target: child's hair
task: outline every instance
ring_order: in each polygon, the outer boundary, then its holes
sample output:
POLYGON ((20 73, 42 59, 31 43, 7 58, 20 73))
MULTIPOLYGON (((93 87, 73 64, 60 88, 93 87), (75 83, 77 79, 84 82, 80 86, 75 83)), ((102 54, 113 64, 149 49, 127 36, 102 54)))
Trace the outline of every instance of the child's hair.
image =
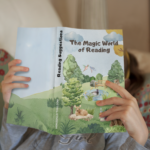
POLYGON ((127 74, 128 70, 130 70, 130 74, 129 76, 130 82, 130 86, 126 89, 133 95, 135 95, 140 89, 144 82, 144 77, 141 73, 139 69, 137 60, 136 60, 135 56, 134 56, 130 53, 128 51, 128 57, 129 57, 128 59, 126 54, 124 58, 125 68, 125 77, 127 74))

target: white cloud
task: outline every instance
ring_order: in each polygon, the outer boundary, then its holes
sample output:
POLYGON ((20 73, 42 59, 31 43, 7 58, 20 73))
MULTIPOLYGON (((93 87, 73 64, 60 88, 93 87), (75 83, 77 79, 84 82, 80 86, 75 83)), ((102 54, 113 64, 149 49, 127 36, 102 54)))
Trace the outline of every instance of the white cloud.
POLYGON ((76 32, 71 32, 69 33, 68 33, 64 35, 64 39, 65 41, 76 40, 78 42, 82 42, 83 41, 83 37, 81 35, 74 33, 76 32))
POLYGON ((103 37, 104 40, 109 42, 112 41, 123 41, 123 36, 119 34, 118 34, 115 32, 111 32, 111 33, 103 37))

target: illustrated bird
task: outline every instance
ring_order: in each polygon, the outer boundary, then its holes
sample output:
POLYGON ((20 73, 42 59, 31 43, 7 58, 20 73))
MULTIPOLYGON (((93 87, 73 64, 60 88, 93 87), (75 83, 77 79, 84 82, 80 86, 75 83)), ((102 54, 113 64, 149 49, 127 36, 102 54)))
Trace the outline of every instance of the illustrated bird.
POLYGON ((92 71, 96 71, 97 70, 93 67, 89 66, 91 70, 91 72, 92 74, 92 71))
POLYGON ((82 65, 84 66, 84 71, 86 71, 88 69, 89 65, 85 66, 86 65, 82 65))
POLYGON ((117 50, 119 50, 120 51, 122 52, 125 51, 121 48, 117 50))

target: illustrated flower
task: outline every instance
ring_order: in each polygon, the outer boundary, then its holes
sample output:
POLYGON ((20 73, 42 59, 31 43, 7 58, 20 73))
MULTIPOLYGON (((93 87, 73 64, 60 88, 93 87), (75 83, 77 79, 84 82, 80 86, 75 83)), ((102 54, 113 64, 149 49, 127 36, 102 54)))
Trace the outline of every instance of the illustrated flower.
POLYGON ((4 58, 0 58, 0 61, 4 61, 4 58))
POLYGON ((8 54, 5 50, 1 49, 0 50, 0 66, 2 66, 6 64, 8 64, 8 63, 11 59, 10 55, 8 55, 8 54))
POLYGON ((2 77, 5 73, 3 69, 0 69, 0 75, 2 75, 2 77))
POLYGON ((139 105, 139 107, 140 109, 143 105, 141 102, 139 105))
POLYGON ((149 88, 145 91, 149 92, 150 90, 149 88))
POLYGON ((144 90, 144 87, 142 87, 141 90, 144 90))
POLYGON ((142 94, 145 95, 146 93, 144 90, 142 94))
POLYGON ((148 112, 150 112, 150 108, 149 107, 148 112))
POLYGON ((137 93, 137 96, 141 95, 139 94, 141 93, 137 93))
POLYGON ((150 127, 150 115, 147 115, 147 117, 143 116, 145 117, 143 117, 148 127, 150 127))
POLYGON ((147 111, 145 108, 143 112, 146 113, 147 111))
POLYGON ((150 84, 147 84, 147 88, 148 86, 149 88, 150 84))
POLYGON ((145 101, 144 106, 147 106, 148 104, 148 102, 146 102, 145 101))
POLYGON ((8 56, 6 55, 4 55, 4 58, 8 58, 8 56))

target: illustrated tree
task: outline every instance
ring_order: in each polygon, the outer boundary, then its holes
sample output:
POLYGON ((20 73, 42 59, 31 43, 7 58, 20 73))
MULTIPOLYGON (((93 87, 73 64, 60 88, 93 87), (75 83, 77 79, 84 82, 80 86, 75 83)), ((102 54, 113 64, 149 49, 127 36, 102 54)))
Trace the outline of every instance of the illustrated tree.
POLYGON ((119 80, 120 83, 124 82, 123 81, 124 73, 122 68, 118 60, 116 60, 111 66, 111 68, 108 73, 108 80, 112 82, 114 82, 114 80, 119 80))
POLYGON ((84 78, 83 83, 90 82, 90 77, 87 75, 83 75, 84 78))
POLYGON ((91 78, 90 76, 90 81, 95 80, 95 77, 93 75, 91 78))
POLYGON ((57 97, 55 98, 51 99, 53 98, 50 99, 50 97, 47 101, 47 107, 56 108, 54 107, 62 108, 63 107, 62 100, 63 99, 61 99, 57 97), (57 103, 58 100, 58 105, 57 103))
POLYGON ((73 114, 73 109, 74 105, 79 106, 81 104, 81 100, 83 97, 83 92, 84 92, 81 88, 82 86, 79 80, 76 79, 78 78, 72 78, 70 79, 69 80, 69 81, 65 83, 65 86, 62 91, 63 94, 62 99, 64 103, 64 106, 69 106, 71 110, 70 115, 73 114))
POLYGON ((63 74, 66 81, 69 81, 70 78, 76 78, 82 83, 84 79, 82 72, 76 61, 74 56, 70 54, 66 59, 63 64, 63 74))
POLYGON ((96 80, 99 81, 97 80, 102 80, 103 79, 103 75, 99 73, 96 75, 96 80))

